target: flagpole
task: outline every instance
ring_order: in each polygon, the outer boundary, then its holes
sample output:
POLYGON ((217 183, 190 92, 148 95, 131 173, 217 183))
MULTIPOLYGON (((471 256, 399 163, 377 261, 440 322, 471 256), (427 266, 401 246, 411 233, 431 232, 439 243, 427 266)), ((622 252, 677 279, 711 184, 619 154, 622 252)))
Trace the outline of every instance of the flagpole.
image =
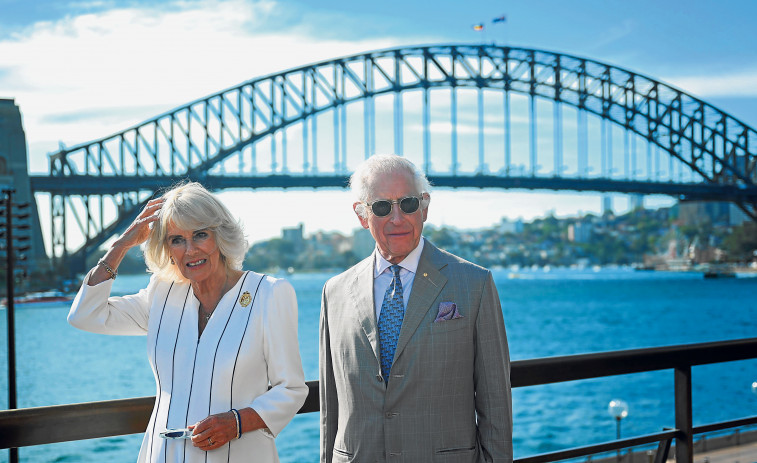
POLYGON ((481 34, 481 45, 485 44, 486 39, 485 32, 485 27, 483 23, 477 23, 472 26, 472 29, 477 32, 481 34))
POLYGON ((503 28, 503 45, 507 44, 506 36, 505 34, 506 30, 504 26, 506 22, 506 15, 502 14, 502 15, 496 17, 492 19, 491 24, 492 22, 492 25, 502 24, 503 28))

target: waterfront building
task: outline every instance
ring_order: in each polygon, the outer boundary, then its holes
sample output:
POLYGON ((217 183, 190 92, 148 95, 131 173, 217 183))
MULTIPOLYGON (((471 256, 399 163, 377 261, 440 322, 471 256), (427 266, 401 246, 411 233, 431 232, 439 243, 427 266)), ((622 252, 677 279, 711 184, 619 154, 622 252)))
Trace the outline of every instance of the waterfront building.
POLYGON ((370 233, 367 229, 360 228, 354 230, 352 238, 353 246, 353 253, 358 256, 364 256, 372 253, 375 246, 375 241, 370 233))
POLYGON ((286 228, 282 228, 282 239, 289 242, 293 244, 294 250, 296 251, 303 250, 305 242, 303 236, 303 232, 304 226, 302 222, 296 227, 286 228))
POLYGON ((581 221, 568 225, 568 239, 570 242, 585 243, 590 241, 592 229, 592 225, 585 222, 581 221))
POLYGON ((722 226, 738 226, 750 220, 748 216, 735 204, 727 202, 716 202, 692 201, 690 202, 682 202, 678 204, 679 214, 679 219, 682 225, 700 225, 706 222, 722 226))
POLYGON ((523 222, 521 218, 512 221, 506 218, 502 218, 499 225, 499 229, 500 233, 504 234, 508 233, 515 234, 519 234, 523 232, 524 227, 523 222))

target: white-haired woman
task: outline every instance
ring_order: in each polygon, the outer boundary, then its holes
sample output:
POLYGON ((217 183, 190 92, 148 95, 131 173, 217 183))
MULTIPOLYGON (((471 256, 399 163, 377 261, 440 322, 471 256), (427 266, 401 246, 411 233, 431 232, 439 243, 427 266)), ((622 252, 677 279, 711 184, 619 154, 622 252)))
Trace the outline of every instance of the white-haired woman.
POLYGON ((156 402, 140 450, 138 462, 239 462, 243 461, 278 462, 274 438, 299 410, 307 395, 297 339, 297 305, 294 290, 288 282, 241 269, 247 243, 240 225, 221 202, 198 183, 185 183, 151 201, 85 278, 68 316, 68 322, 79 329, 102 334, 147 335, 148 356, 157 384, 156 402), (110 292, 119 264, 128 250, 143 243, 146 265, 153 275, 147 287, 136 294, 122 297, 111 297, 110 292), (181 429, 188 429, 189 439, 173 439, 181 434, 181 429))

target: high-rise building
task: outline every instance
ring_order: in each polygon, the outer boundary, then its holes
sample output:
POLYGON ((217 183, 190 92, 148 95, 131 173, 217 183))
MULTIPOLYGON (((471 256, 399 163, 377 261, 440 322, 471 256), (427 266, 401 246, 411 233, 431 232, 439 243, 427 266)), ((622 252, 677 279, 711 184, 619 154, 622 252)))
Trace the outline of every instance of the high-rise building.
POLYGON ((304 246, 304 236, 303 234, 304 226, 301 222, 297 227, 286 228, 282 228, 282 239, 291 242, 294 246, 294 250, 301 250, 304 246))

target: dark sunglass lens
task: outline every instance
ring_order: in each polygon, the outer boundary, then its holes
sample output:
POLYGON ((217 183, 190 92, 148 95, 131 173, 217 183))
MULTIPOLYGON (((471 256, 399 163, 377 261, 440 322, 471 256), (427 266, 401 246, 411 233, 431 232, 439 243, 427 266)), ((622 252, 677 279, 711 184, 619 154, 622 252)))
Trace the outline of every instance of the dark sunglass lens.
POLYGON ((374 215, 378 217, 382 217, 386 216, 391 212, 392 204, 391 202, 384 200, 374 202, 371 206, 374 215))
POLYGON ((416 197, 405 197, 400 202, 400 207, 403 212, 407 214, 413 213, 417 211, 419 207, 419 199, 416 197))

